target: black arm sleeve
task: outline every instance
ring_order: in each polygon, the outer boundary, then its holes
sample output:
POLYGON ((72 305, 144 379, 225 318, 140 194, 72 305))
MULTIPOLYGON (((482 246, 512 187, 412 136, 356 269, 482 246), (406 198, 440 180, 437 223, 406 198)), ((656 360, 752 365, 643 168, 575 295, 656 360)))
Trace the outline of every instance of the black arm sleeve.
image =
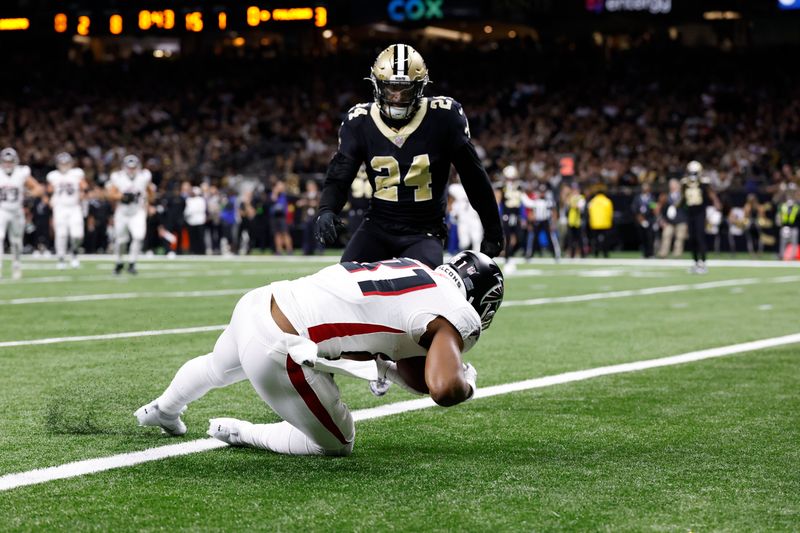
POLYGON ((458 173, 471 205, 478 213, 484 229, 500 228, 501 223, 493 189, 487 173, 484 168, 472 143, 468 142, 460 146, 454 153, 452 161, 458 173))
POLYGON ((360 164, 357 160, 350 158, 339 152, 337 152, 332 159, 328 167, 320 201, 320 212, 326 211, 330 211, 338 215, 347 201, 351 185, 357 174, 360 164))

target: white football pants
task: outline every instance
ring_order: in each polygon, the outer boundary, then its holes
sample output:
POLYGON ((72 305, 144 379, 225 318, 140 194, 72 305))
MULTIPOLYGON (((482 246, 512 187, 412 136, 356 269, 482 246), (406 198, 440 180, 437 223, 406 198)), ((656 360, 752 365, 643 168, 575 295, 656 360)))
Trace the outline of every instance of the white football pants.
POLYGON ((270 312, 272 293, 271 286, 266 286, 249 292, 241 298, 235 308, 230 322, 216 342, 213 352, 187 362, 178 372, 169 387, 158 400, 159 409, 168 414, 177 413, 185 405, 199 398, 213 388, 222 387, 248 379, 258 394, 287 423, 254 425, 251 434, 243 435, 241 439, 252 446, 280 453, 299 455, 347 455, 351 452, 355 435, 355 427, 349 408, 341 401, 339 390, 331 374, 319 372, 296 363, 286 354, 286 334, 275 324, 270 312))

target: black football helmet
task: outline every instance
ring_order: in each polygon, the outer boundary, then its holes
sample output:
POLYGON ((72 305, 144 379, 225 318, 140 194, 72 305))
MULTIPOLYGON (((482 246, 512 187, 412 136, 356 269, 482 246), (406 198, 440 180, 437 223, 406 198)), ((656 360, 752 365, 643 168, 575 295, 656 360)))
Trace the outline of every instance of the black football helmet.
MULTIPOLYGON (((488 328, 502 302, 504 293, 504 277, 499 267, 490 257, 482 253, 473 251, 462 251, 456 255, 447 263, 436 268, 452 278, 455 273, 463 284, 462 292, 477 312, 481 321, 481 329, 484 330, 488 328)), ((458 280, 452 279, 458 284, 458 280)))

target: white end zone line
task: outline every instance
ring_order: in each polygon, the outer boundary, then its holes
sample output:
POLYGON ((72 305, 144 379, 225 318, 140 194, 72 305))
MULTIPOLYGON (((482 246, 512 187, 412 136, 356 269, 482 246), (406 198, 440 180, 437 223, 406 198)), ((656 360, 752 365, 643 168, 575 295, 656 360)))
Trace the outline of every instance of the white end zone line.
MULTIPOLYGON (((602 376, 634 372, 650 369, 687 363, 792 344, 800 343, 800 333, 697 351, 661 358, 594 368, 477 389, 476 398, 483 398, 580 381, 602 376)), ((177 444, 158 447, 106 457, 73 462, 62 465, 0 476, 0 491, 7 490, 131 466, 147 462, 226 447, 227 445, 214 439, 198 439, 177 444)), ((434 407, 435 403, 429 398, 422 398, 352 412, 355 421, 362 421, 434 407)))

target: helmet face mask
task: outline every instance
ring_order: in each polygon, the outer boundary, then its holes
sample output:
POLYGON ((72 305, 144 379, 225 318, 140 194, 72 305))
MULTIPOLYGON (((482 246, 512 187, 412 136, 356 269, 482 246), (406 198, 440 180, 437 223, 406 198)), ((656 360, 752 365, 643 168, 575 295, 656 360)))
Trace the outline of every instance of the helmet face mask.
POLYGON ((402 44, 395 44, 387 48, 380 53, 372 67, 368 80, 373 84, 373 95, 382 115, 387 118, 395 120, 405 120, 411 118, 416 112, 423 94, 424 89, 429 81, 427 68, 421 55, 410 46, 402 44))
POLYGON ((462 293, 479 315, 481 322, 481 330, 487 329, 490 325, 503 300, 504 290, 504 279, 501 271, 494 261, 483 253, 470 251, 463 251, 456 255, 447 263, 436 268, 444 273, 460 288, 462 293))

